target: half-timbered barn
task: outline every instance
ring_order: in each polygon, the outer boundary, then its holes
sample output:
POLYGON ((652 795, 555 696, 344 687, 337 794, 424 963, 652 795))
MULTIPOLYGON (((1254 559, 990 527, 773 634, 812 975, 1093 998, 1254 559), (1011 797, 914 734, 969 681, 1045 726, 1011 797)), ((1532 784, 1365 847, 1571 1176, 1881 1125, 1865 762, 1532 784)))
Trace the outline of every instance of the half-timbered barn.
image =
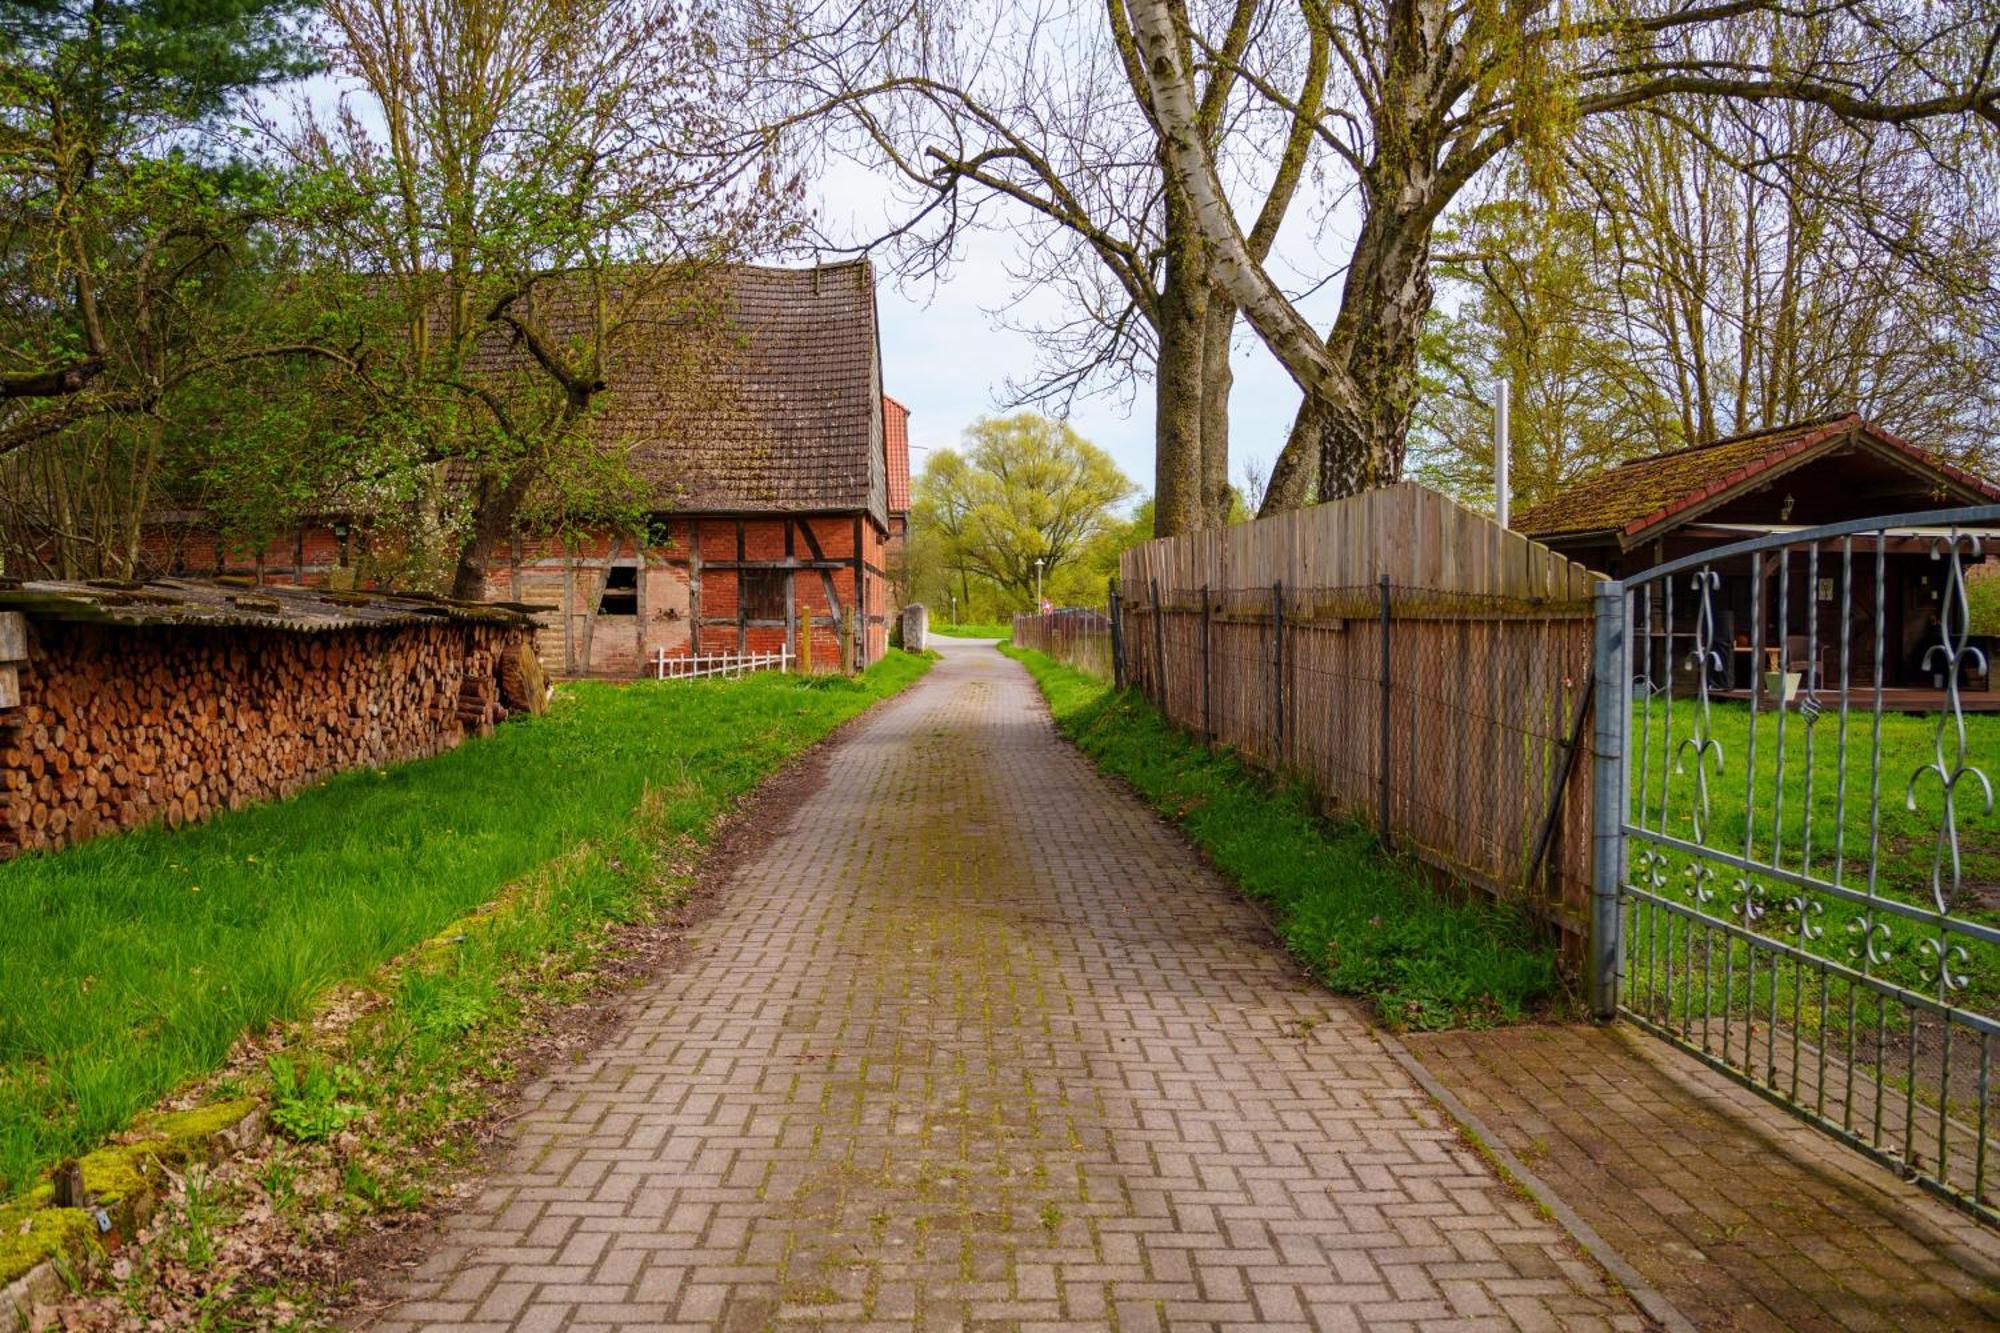
MULTIPOLYGON (((518 532, 490 569, 487 599, 544 606, 537 648, 546 667, 559 674, 628 677, 658 673, 684 659, 779 654, 794 670, 857 670, 883 655, 898 602, 890 570, 905 530, 909 500, 908 410, 884 393, 872 266, 866 260, 814 268, 734 266, 716 276, 726 354, 696 378, 649 374, 645 356, 626 357, 613 370, 591 428, 607 447, 623 450, 651 515, 640 532, 607 526, 563 536, 518 532)), ((148 564, 181 573, 251 575, 262 583, 347 586, 366 581, 366 520, 311 519, 258 551, 227 551, 197 514, 158 526, 148 564)))
POLYGON ((545 617, 540 643, 544 663, 562 674, 624 676, 654 673, 677 658, 785 653, 800 670, 859 669, 883 655, 896 607, 887 550, 907 512, 907 411, 884 396, 872 267, 860 262, 810 269, 739 266, 728 273, 724 312, 739 349, 729 360, 714 412, 661 411, 644 386, 612 382, 595 429, 629 447, 632 469, 654 492, 655 509, 643 536, 606 530, 580 538, 518 536, 489 579, 491 599, 559 607, 545 617), (675 423, 656 432, 654 413, 675 423))

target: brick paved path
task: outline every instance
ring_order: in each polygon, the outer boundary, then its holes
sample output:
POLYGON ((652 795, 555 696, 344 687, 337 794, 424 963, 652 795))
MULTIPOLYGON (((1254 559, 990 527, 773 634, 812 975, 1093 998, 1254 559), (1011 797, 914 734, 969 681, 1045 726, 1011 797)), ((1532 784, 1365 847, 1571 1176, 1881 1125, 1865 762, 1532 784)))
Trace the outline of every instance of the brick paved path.
POLYGON ((949 644, 936 671, 837 745, 820 786, 762 854, 736 872, 692 962, 633 997, 628 1025, 589 1060, 530 1089, 515 1150, 380 1327, 761 1327, 776 1323, 893 1328, 1198 1328, 1641 1327, 1637 1313, 1460 1141, 1350 1010, 1299 981, 1258 918, 1169 830, 1058 740, 1025 672, 981 645, 949 644))

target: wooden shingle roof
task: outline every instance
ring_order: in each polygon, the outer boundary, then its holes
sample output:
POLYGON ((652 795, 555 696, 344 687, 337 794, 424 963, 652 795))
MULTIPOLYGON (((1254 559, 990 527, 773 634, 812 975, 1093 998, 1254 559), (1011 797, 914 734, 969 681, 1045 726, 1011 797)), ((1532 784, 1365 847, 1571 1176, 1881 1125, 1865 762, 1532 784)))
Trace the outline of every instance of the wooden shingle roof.
MULTIPOLYGON (((657 297, 658 315, 640 309, 611 357, 591 428, 604 447, 626 450, 632 471, 653 489, 650 502, 668 511, 729 513, 868 512, 885 525, 889 501, 873 270, 866 259, 814 269, 732 265, 705 275, 699 292, 667 291, 657 297)), ((497 333, 481 347, 482 370, 495 378, 522 364, 529 353, 497 333)), ((537 298, 558 334, 564 322, 548 308, 584 294, 554 288, 537 298)))
POLYGON ((1514 519, 1513 528, 1539 540, 1600 534, 1615 535, 1625 546, 1650 537, 1658 529, 1684 522, 1742 492, 1768 473, 1802 463, 1812 456, 1851 444, 1865 445, 1914 469, 1934 473, 1942 489, 1957 492, 1974 501, 2000 501, 2000 486, 1885 432, 1854 413, 1757 431, 1627 461, 1572 486, 1514 519))
POLYGON ((0 611, 20 611, 35 619, 129 626, 226 627, 310 633, 453 622, 532 626, 531 611, 548 610, 516 603, 465 602, 418 593, 340 592, 327 589, 251 583, 247 581, 160 578, 143 581, 0 581, 0 611))

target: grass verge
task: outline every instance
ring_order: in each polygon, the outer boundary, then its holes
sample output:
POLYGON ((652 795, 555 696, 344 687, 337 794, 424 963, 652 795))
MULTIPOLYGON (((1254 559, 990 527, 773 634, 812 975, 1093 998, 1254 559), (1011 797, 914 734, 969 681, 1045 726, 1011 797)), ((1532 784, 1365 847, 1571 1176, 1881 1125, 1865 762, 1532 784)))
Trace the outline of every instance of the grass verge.
POLYGON ((1011 624, 976 624, 972 623, 955 625, 932 622, 928 632, 946 637, 1009 640, 1011 636, 1011 624))
POLYGON ((1515 1021, 1545 1008, 1558 996, 1558 974, 1551 944, 1526 916, 1480 898, 1459 902, 1429 887, 1415 868, 1383 853, 1373 834, 1356 825, 1321 818, 1302 784, 1275 784, 1225 752, 1212 753, 1169 725, 1149 702, 1030 650, 1003 647, 1033 674, 1060 728, 1082 751, 1182 827, 1220 870, 1275 914, 1278 930, 1291 951, 1333 991, 1367 998, 1390 1028, 1439 1029, 1515 1021))
MULTIPOLYGON (((730 804, 785 760, 923 673, 925 660, 897 652, 859 678, 764 676, 733 682, 563 686, 548 717, 510 723, 494 737, 430 760, 342 775, 287 802, 247 809, 190 829, 141 831, 0 865, 0 901, 10 925, 0 936, 0 1199, 26 1191, 48 1164, 99 1142, 166 1095, 221 1067, 239 1041, 308 1014, 335 985, 357 981, 503 894, 531 909, 491 911, 428 950, 437 956, 403 973, 376 1047, 353 1055, 381 1073, 421 1069, 399 1131, 421 1134, 462 1111, 445 1061, 487 1062, 487 1046, 467 1036, 520 1002, 506 998, 527 960, 591 942, 595 929, 656 911, 675 873, 662 857, 690 855, 730 804)), ((291 1099, 332 1137, 366 1080, 333 1067, 295 1071, 291 1099)))

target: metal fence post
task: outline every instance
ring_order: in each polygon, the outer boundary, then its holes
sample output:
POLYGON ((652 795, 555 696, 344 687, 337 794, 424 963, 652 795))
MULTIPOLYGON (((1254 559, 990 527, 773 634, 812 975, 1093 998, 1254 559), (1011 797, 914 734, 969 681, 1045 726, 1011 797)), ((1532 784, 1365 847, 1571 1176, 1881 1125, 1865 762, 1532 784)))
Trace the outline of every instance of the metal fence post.
POLYGON ((1391 697, 1391 585, 1387 573, 1379 576, 1380 695, 1379 710, 1379 836, 1385 850, 1393 845, 1390 823, 1391 788, 1390 783, 1390 745, 1389 732, 1391 697))
POLYGON ((1164 637, 1163 614, 1158 579, 1154 578, 1151 583, 1152 616, 1155 652, 1150 674, 1155 685, 1155 702, 1162 713, 1171 716, 1167 707, 1164 662, 1164 637))
POLYGON ((1205 743, 1212 746, 1215 740, 1212 719, 1211 625, 1210 590, 1205 584, 1202 590, 1202 606, 1200 632, 1202 671, 1203 675, 1202 686, 1203 731, 1205 743))
POLYGON ((1588 987, 1593 1016, 1603 1021, 1615 1017, 1622 944, 1620 937, 1620 895, 1625 873, 1626 774, 1624 764, 1624 736, 1627 720, 1627 611, 1624 585, 1616 580, 1599 584, 1594 597, 1593 671, 1596 684, 1593 731, 1592 852, 1592 905, 1588 987))
POLYGON ((1283 650, 1284 610, 1282 580, 1272 584, 1273 622, 1273 710, 1274 762, 1282 762, 1285 752, 1286 730, 1284 723, 1283 650))

